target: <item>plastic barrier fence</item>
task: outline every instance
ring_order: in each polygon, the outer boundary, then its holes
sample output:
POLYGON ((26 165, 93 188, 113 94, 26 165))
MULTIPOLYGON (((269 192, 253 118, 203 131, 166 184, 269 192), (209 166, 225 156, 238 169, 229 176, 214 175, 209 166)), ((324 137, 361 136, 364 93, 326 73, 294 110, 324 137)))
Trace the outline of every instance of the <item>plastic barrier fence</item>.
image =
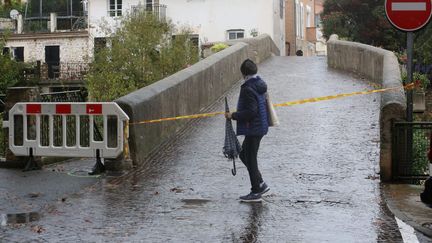
POLYGON ((78 102, 70 103, 33 103, 17 103, 9 112, 9 121, 4 122, 3 127, 9 127, 9 149, 17 156, 48 156, 71 157, 89 157, 116 158, 126 149, 129 118, 123 110, 114 102, 85 103, 78 102))

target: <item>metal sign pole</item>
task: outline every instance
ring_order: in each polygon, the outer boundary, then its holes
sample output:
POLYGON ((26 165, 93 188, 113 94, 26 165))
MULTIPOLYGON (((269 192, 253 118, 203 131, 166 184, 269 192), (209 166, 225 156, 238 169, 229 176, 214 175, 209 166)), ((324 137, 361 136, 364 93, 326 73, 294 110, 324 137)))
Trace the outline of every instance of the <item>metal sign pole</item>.
MULTIPOLYGON (((407 33, 407 77, 406 84, 411 84, 413 80, 413 74, 412 70, 413 66, 413 50, 414 38, 414 34, 412 31, 408 32, 407 33)), ((412 127, 408 127, 407 132, 407 160, 410 164, 409 169, 411 170, 413 162, 413 131, 412 127)), ((408 122, 412 122, 413 120, 413 93, 412 89, 406 90, 407 94, 407 113, 406 118, 408 122)))
MULTIPOLYGON (((413 53, 414 37, 414 33, 412 32, 407 32, 407 79, 406 84, 409 84, 413 82, 413 69, 412 71, 413 65, 413 53)), ((412 123, 413 119, 413 90, 411 89, 407 91, 407 121, 412 123)))

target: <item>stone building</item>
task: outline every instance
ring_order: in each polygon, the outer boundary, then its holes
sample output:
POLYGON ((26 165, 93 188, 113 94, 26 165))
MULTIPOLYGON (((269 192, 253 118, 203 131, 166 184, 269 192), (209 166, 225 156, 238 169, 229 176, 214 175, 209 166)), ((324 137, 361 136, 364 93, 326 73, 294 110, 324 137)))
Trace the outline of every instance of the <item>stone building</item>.
POLYGON ((31 7, 25 9, 33 9, 20 14, 13 19, 13 23, 12 34, 8 34, 6 45, 2 50, 3 54, 10 54, 11 57, 19 61, 28 63, 26 76, 37 76, 45 92, 55 91, 57 87, 63 89, 73 88, 84 86, 84 76, 88 68, 88 64, 90 56, 88 25, 87 24, 86 1, 74 0, 70 0, 66 1, 68 5, 63 7, 65 11, 53 12, 49 11, 50 7, 58 11, 63 6, 50 6, 40 5, 41 1, 30 1, 27 2, 31 7))

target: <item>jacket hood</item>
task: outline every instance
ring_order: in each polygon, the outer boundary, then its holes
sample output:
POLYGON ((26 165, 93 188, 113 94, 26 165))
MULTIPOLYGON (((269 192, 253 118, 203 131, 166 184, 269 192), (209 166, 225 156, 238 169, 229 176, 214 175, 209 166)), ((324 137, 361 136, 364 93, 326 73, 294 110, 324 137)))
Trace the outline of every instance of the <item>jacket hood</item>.
POLYGON ((247 80, 244 84, 255 90, 258 94, 263 94, 267 92, 267 84, 258 76, 247 80))

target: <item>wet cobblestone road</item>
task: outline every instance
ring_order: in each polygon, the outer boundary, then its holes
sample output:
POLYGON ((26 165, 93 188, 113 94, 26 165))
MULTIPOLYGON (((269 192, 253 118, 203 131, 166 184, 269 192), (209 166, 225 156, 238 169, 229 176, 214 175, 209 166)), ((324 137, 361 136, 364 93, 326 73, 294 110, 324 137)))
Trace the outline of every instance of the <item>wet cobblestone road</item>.
MULTIPOLYGON (((259 164, 264 178, 271 189, 262 204, 242 204, 236 199, 250 190, 247 172, 243 165, 239 165, 237 177, 230 174, 231 162, 225 160, 221 152, 224 135, 224 117, 218 117, 197 121, 151 159, 151 166, 139 169, 128 176, 117 178, 104 178, 80 193, 69 196, 66 200, 50 205, 39 221, 33 224, 9 226, 0 228, 1 242, 43 242, 50 241, 73 242, 81 241, 100 242, 402 242, 394 217, 386 210, 381 197, 378 171, 379 151, 379 94, 374 94, 277 109, 281 123, 279 127, 273 128, 263 140, 259 156, 259 164)), ((274 103, 362 90, 372 88, 365 81, 328 69, 325 58, 308 58, 274 57, 260 65, 260 74, 267 82, 274 103)), ((238 96, 239 84, 228 93, 233 108, 238 96)), ((220 111, 224 109, 222 99, 209 109, 220 111)))

